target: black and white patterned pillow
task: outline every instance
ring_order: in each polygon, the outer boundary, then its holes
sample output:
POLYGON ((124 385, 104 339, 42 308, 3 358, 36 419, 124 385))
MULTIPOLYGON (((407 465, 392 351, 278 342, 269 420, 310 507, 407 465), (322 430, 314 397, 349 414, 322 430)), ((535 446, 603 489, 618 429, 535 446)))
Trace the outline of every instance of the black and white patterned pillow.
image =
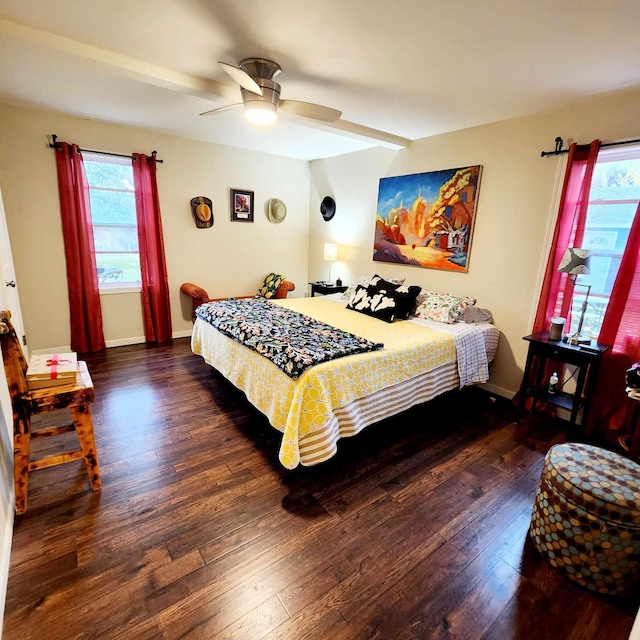
POLYGON ((398 309, 397 319, 408 319, 415 311, 417 304, 417 298, 421 290, 420 286, 411 286, 402 284, 395 291, 397 311, 398 309))
POLYGON ((367 286, 358 286, 346 308, 366 314, 390 323, 397 319, 406 319, 415 308, 417 296, 421 287, 398 285, 379 278, 367 286))
MULTIPOLYGON (((347 303, 351 298, 355 292, 357 286, 367 286, 372 283, 376 279, 383 279, 377 273, 373 276, 364 276, 357 279, 355 283, 351 284, 346 291, 342 294, 341 299, 347 303)), ((389 282, 399 285, 403 284, 406 278, 392 278, 389 282)))

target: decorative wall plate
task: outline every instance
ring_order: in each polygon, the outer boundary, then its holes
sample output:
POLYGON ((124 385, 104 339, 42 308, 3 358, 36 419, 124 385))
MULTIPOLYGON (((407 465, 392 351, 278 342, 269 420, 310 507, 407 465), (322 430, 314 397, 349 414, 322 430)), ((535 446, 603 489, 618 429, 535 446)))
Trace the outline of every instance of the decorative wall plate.
POLYGON ((328 222, 334 217, 336 210, 336 204, 333 198, 327 196, 321 201, 320 209, 323 219, 328 222))

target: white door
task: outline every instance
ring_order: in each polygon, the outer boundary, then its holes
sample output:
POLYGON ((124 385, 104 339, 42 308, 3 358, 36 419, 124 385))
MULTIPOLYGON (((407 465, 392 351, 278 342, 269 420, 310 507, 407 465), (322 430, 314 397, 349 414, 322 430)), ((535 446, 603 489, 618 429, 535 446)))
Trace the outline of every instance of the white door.
POLYGON ((19 299, 18 288, 14 268, 8 231, 2 199, 1 190, 0 193, 0 309, 10 309, 12 316, 12 322, 15 328, 16 332, 22 343, 25 356, 28 361, 28 352, 26 344, 26 340, 19 299))

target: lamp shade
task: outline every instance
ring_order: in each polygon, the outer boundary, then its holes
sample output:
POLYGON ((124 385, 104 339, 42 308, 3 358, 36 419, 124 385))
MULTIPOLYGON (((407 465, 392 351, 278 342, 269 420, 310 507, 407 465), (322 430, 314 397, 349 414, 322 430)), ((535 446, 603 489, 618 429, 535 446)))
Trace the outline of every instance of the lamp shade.
POLYGON ((567 248, 561 260, 558 271, 572 275, 584 275, 589 274, 589 267, 591 254, 591 250, 576 248, 567 248))
POLYGON ((330 262, 338 260, 338 245, 331 243, 324 243, 324 260, 330 262))

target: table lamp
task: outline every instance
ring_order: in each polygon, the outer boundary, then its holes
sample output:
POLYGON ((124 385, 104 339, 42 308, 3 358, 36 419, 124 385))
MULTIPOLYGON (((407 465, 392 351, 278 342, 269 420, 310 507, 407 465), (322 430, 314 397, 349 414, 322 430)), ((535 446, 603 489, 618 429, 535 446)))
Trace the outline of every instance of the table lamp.
POLYGON ((329 262, 329 278, 328 282, 331 283, 331 262, 338 260, 338 245, 331 243, 324 243, 324 260, 329 262))
POLYGON ((573 248, 567 248, 561 260, 558 271, 569 274, 569 275, 574 286, 582 286, 587 288, 586 296, 582 306, 580 320, 576 332, 570 336, 565 336, 565 341, 572 345, 591 344, 591 339, 581 335, 585 314, 587 308, 591 285, 580 284, 576 282, 578 275, 589 275, 589 267, 591 251, 587 249, 573 248))

